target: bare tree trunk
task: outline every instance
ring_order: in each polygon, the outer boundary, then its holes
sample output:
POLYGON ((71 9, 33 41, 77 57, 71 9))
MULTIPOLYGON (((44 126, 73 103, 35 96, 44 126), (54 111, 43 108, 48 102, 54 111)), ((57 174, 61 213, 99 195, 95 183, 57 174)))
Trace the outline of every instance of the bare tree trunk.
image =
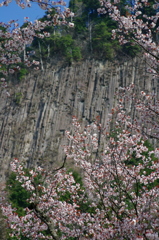
POLYGON ((50 44, 47 46, 48 50, 48 56, 47 56, 49 59, 50 55, 50 44))
POLYGON ((60 240, 60 238, 57 234, 54 226, 54 223, 51 221, 50 220, 48 216, 44 216, 46 215, 40 210, 39 210, 37 206, 34 207, 34 212, 39 219, 44 223, 47 225, 48 229, 49 232, 53 240, 60 240))
POLYGON ((42 55, 41 48, 40 41, 38 41, 39 48, 40 58, 41 70, 44 71, 43 63, 42 59, 42 55))
POLYGON ((92 23, 90 19, 89 12, 88 15, 88 24, 89 36, 90 48, 91 54, 93 50, 92 47, 92 23))

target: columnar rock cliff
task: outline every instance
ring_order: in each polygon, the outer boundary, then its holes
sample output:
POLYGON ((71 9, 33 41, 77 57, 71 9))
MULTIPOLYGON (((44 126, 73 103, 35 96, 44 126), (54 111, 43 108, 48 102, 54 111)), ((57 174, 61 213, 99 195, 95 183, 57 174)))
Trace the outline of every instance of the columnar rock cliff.
POLYGON ((144 59, 137 58, 121 63, 119 61, 113 62, 101 62, 93 60, 87 60, 80 63, 75 63, 70 66, 63 66, 59 64, 52 64, 43 72, 31 72, 20 84, 10 84, 10 89, 11 97, 7 98, 2 90, 0 104, 0 177, 2 182, 5 178, 8 169, 10 160, 14 158, 25 159, 29 164, 33 164, 38 161, 46 162, 51 165, 55 163, 58 164, 64 158, 63 147, 66 142, 65 135, 65 130, 69 130, 71 126, 72 115, 75 115, 80 120, 84 122, 92 122, 98 115, 103 126, 106 124, 108 114, 115 103, 114 96, 115 91, 121 86, 127 86, 131 83, 135 83, 139 91, 144 89, 148 91, 154 91, 158 92, 157 84, 147 72, 146 65, 144 59))

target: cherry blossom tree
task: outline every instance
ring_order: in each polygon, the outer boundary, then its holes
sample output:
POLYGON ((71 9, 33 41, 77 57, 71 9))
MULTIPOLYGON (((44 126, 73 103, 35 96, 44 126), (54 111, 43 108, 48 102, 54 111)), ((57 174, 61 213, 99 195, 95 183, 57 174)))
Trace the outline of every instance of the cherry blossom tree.
MULTIPOLYGON (((128 125, 124 123, 120 122, 120 126, 124 129, 127 125, 127 128, 132 130, 134 129, 140 133, 144 139, 153 139, 156 143, 159 139, 159 123, 158 119, 159 111, 159 102, 158 98, 157 93, 153 92, 141 91, 142 92, 137 91, 137 87, 133 84, 132 84, 127 87, 119 87, 119 88, 116 93, 116 97, 118 102, 117 106, 112 110, 112 112, 115 116, 113 117, 115 120, 118 115, 118 114, 122 116, 122 120, 123 119, 129 118, 129 123, 128 125)), ((118 125, 114 124, 114 128, 118 128, 118 125)), ((117 124, 119 124, 118 121, 117 124)))
POLYGON ((151 3, 147 0, 137 0, 132 3, 134 4, 129 4, 129 1, 127 1, 127 6, 126 3, 124 7, 125 11, 125 15, 120 8, 120 4, 122 4, 120 0, 109 1, 103 0, 99 0, 101 4, 101 8, 97 9, 99 14, 106 14, 108 13, 111 18, 118 23, 118 28, 112 31, 112 39, 118 38, 120 43, 124 44, 131 41, 133 45, 134 44, 138 44, 143 50, 144 54, 149 66, 150 66, 149 71, 154 74, 158 74, 159 54, 159 49, 157 40, 158 36, 159 26, 158 27, 159 19, 159 13, 158 11, 159 5, 157 1, 154 1, 154 4, 151 6, 154 8, 154 12, 152 15, 146 14, 146 9, 150 7, 151 3))
MULTIPOLYGON (((80 201, 80 197, 79 193, 80 185, 75 183, 75 181, 71 173, 67 173, 65 169, 60 169, 57 171, 48 173, 43 168, 39 167, 26 173, 23 166, 16 160, 11 164, 12 170, 17 173, 17 179, 22 185, 30 194, 31 196, 28 200, 29 205, 25 210, 25 215, 20 217, 16 213, 16 209, 13 209, 10 205, 2 207, 3 212, 8 218, 8 223, 12 230, 11 237, 15 236, 20 240, 22 235, 31 239, 65 239, 68 234, 73 235, 79 235, 79 230, 75 228, 81 220, 77 218, 79 217, 77 201, 80 201), (60 231, 65 232, 65 237, 59 238, 58 233, 60 236, 60 231), (68 200, 66 201, 62 201, 63 198, 68 200), (72 230, 69 229, 71 225, 72 230), (67 196, 68 193, 69 199, 67 196)), ((84 198, 81 189, 81 200, 84 198)))
MULTIPOLYGON (((13 20, 7 23, 0 22, 0 78, 2 85, 6 90, 7 86, 6 77, 8 74, 12 74, 20 70, 19 63, 24 63, 27 67, 34 66, 34 69, 38 69, 39 62, 34 60, 32 62, 29 58, 29 54, 26 54, 25 50, 26 46, 31 44, 34 38, 35 37, 42 38, 49 37, 49 33, 42 31, 47 26, 56 25, 60 25, 62 24, 70 26, 68 27, 73 27, 73 23, 66 21, 66 18, 71 17, 71 20, 74 15, 70 10, 70 9, 65 7, 63 12, 59 6, 66 6, 65 1, 58 1, 54 2, 50 1, 15 1, 21 8, 30 7, 32 2, 36 2, 41 8, 47 10, 49 14, 47 16, 49 20, 41 22, 37 19, 34 23, 30 22, 28 18, 25 18, 26 25, 20 28, 17 21, 13 20)), ((8 6, 11 1, 5 1, 0 4, 0 7, 8 6)), ((5 92, 8 96, 10 95, 8 91, 5 92)))
MULTIPOLYGON (((82 175, 83 182, 83 186, 77 183, 71 173, 69 173, 63 168, 56 169, 52 172, 48 172, 40 167, 34 169, 28 170, 18 160, 14 160, 11 164, 12 171, 17 174, 16 180, 20 182, 22 187, 31 194, 27 199, 28 207, 24 209, 24 216, 17 216, 17 210, 10 204, 2 204, 2 209, 3 213, 7 218, 8 225, 11 230, 10 236, 16 236, 18 240, 23 236, 33 239, 69 239, 69 237, 76 239, 159 239, 159 207, 158 203, 159 195, 158 181, 159 177, 159 163, 158 158, 159 150, 157 149, 150 151, 146 145, 143 137, 139 130, 132 123, 130 117, 125 117, 124 111, 119 104, 118 109, 113 110, 113 114, 117 113, 116 127, 116 135, 107 134, 107 130, 102 129, 100 124, 94 123, 87 126, 82 130, 80 124, 74 116, 73 121, 74 131, 71 135, 67 130, 66 135, 69 141, 69 145, 65 147, 67 161, 73 160, 82 175), (102 131, 102 138, 108 138, 105 145, 102 150, 99 145, 99 135, 102 131), (125 128, 120 128, 123 124, 125 128)), ((110 121, 113 116, 110 115, 110 121)))
MULTIPOLYGON (((66 150, 68 157, 73 158, 76 164, 83 169, 84 179, 85 185, 88 190, 88 193, 96 209, 96 213, 94 217, 98 226, 94 226, 93 233, 93 239, 156 239, 159 237, 158 233, 156 218, 158 214, 158 185, 155 186, 155 182, 158 178, 158 160, 157 158, 152 161, 152 153, 157 155, 158 149, 148 152, 148 148, 144 144, 143 136, 141 135, 139 130, 136 126, 132 124, 131 118, 122 110, 121 105, 117 105, 119 109, 113 110, 113 114, 117 111, 116 129, 117 133, 115 137, 113 137, 107 133, 109 137, 108 142, 97 158, 93 158, 93 154, 97 149, 99 152, 98 139, 99 139, 98 134, 101 126, 93 125, 87 127, 83 134, 81 134, 80 124, 75 121, 74 124, 76 129, 74 137, 67 133, 72 143, 66 150), (135 164, 131 162, 134 156, 136 160, 135 164), (120 127, 124 125, 124 130, 120 127), (149 153, 146 157, 145 153, 149 153)), ((104 139, 106 137, 104 133, 103 135, 104 139)))
MULTIPOLYGON (((68 172, 63 166, 50 172, 38 166, 33 169, 26 169, 24 164, 15 159, 11 164, 11 169, 17 175, 16 179, 27 192, 27 204, 22 215, 18 215, 17 209, 13 207, 11 202, 2 202, 1 207, 3 214, 6 218, 10 231, 10 237, 15 237, 20 240, 22 236, 31 239, 98 239, 103 240, 107 239, 111 240, 124 239, 136 240, 159 239, 159 162, 158 158, 159 154, 159 149, 149 150, 145 142, 149 135, 158 139, 158 125, 155 117, 158 116, 158 102, 144 92, 141 92, 141 99, 137 99, 133 90, 133 84, 130 87, 121 89, 121 95, 119 95, 119 102, 109 115, 108 126, 104 130, 99 123, 95 122, 83 128, 74 116, 73 121, 74 131, 71 133, 66 130, 66 135, 68 139, 69 143, 65 148, 66 159, 68 162, 73 160, 75 165, 81 174, 83 181, 83 185, 76 182, 73 173, 68 172), (125 109, 126 100, 133 100, 139 115, 133 119, 125 109), (151 126, 149 132, 145 131, 144 126, 144 122, 151 126), (115 130, 114 132, 109 132, 109 126, 111 122, 115 130), (100 138, 104 140, 104 146, 100 146, 100 138)), ((158 19, 158 11, 153 17, 143 16, 144 20, 139 17, 142 12, 138 11, 148 3, 146 2, 136 1, 133 6, 127 8, 130 14, 122 16, 117 6, 118 2, 111 3, 101 0, 102 7, 99 9, 99 13, 109 12, 113 19, 119 23, 119 28, 113 32, 113 38, 118 33, 121 44, 132 39, 141 46, 148 58, 150 67, 154 74, 157 74, 158 66, 158 47, 153 38, 152 29, 154 29, 158 19)), ((19 36, 24 30, 23 36, 27 37, 28 42, 32 41, 29 36, 34 37, 30 33, 31 30, 36 31, 36 26, 42 28, 41 23, 35 23, 33 30, 31 24, 28 22, 28 29, 20 30, 19 36), (26 32, 29 29, 28 35, 26 32)), ((15 36, 13 34, 7 38, 8 32, 3 29, 2 32, 7 43, 15 36)), ((12 58, 3 55, 4 59, 4 64, 12 58)), ((16 51, 15 41, 12 41, 12 51, 16 51)), ((6 50, 8 45, 3 45, 6 50)), ((10 44, 7 50, 10 51, 10 44)), ((156 27, 155 31, 159 31, 156 27)))

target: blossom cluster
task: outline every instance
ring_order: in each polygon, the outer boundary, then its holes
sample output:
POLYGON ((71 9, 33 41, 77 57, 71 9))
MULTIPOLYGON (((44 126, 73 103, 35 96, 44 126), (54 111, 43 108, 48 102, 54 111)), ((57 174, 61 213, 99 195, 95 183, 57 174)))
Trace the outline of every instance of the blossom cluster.
POLYGON ((149 16, 143 13, 145 8, 150 5, 147 0, 137 0, 130 6, 128 5, 124 7, 127 14, 123 15, 122 11, 120 11, 120 0, 109 1, 105 0, 99 0, 102 7, 98 9, 98 14, 104 14, 108 13, 111 18, 118 23, 118 28, 112 31, 112 38, 114 39, 118 37, 120 44, 124 44, 133 40, 135 44, 138 44, 144 51, 145 56, 154 75, 158 75, 158 63, 159 65, 158 58, 159 50, 158 43, 154 39, 154 34, 157 36, 159 29, 158 24, 159 16, 159 12, 157 11, 158 7, 158 3, 154 3, 153 8, 157 10, 154 15, 149 16))
MULTIPOLYGON (((157 158, 152 162, 152 155, 156 153, 155 151, 149 152, 147 147, 144 144, 143 137, 132 123, 128 124, 129 118, 125 119, 125 115, 123 118, 122 113, 118 113, 117 122, 120 123, 123 121, 129 125, 129 131, 121 128, 116 137, 110 135, 107 146, 104 149, 100 156, 92 161, 92 152, 86 153, 87 143, 84 143, 85 137, 85 132, 81 133, 79 123, 74 124, 75 128, 75 133, 71 136, 68 134, 71 144, 65 149, 65 151, 69 158, 73 158, 76 164, 82 169, 84 176, 84 183, 93 205, 96 209, 96 213, 94 215, 96 226, 92 223, 91 227, 93 228, 87 231, 92 231, 93 239, 147 239, 159 239, 158 232, 158 212, 159 208, 158 206, 159 192, 158 185, 153 184, 159 179, 159 162, 157 158), (136 164, 131 163, 133 156, 136 158, 136 164)), ((93 140, 88 143, 94 145, 93 140)))
POLYGON ((100 124, 95 122, 87 126, 83 129, 75 117, 73 117, 74 132, 65 132, 70 144, 64 148, 68 162, 71 158, 83 176, 83 187, 75 181, 71 172, 67 173, 66 169, 61 169, 49 172, 40 167, 28 170, 16 158, 11 164, 11 170, 17 174, 17 181, 31 194, 27 200, 31 207, 25 208, 24 216, 18 216, 15 209, 9 204, 2 204, 2 212, 7 217, 7 221, 11 230, 10 236, 16 236, 19 240, 21 235, 34 239, 66 239, 69 237, 82 237, 82 239, 139 239, 150 239, 157 240, 159 237, 159 208, 158 204, 159 194, 158 182, 159 176, 159 172, 158 149, 150 151, 144 141, 143 136, 132 122, 130 118, 125 118, 124 113, 121 108, 121 104, 119 104, 120 111, 117 115, 117 126, 121 126, 113 137, 111 132, 106 136, 100 124), (99 136, 102 132, 102 137, 107 137, 107 143, 103 150, 99 151, 100 147, 99 136), (87 209, 83 210, 81 206, 85 202, 87 205, 87 209), (126 125, 126 129, 122 127, 122 123, 126 125), (43 234, 47 230, 48 235, 43 234), (133 158, 135 162, 132 164, 133 158))
POLYGON ((138 92, 137 88, 132 84, 128 87, 119 88, 118 93, 115 95, 119 97, 118 98, 119 103, 114 110, 114 114, 116 114, 117 119, 116 126, 114 127, 120 126, 119 125, 130 130, 131 129, 129 128, 134 129, 140 133, 144 139, 151 138, 158 140, 159 138, 159 127, 158 123, 159 107, 159 101, 157 96, 155 92, 149 93, 145 91, 138 92), (132 117, 132 111, 134 111, 134 117, 132 117))
POLYGON ((56 172, 48 172, 40 167, 26 171, 25 167, 16 159, 11 163, 11 170, 17 174, 16 180, 20 182, 22 187, 31 193, 31 197, 27 200, 31 207, 25 208, 25 216, 18 216, 15 209, 12 208, 10 204, 2 206, 2 212, 6 217, 11 230, 10 236, 15 236, 19 239, 21 239, 21 234, 26 237, 33 239, 56 239, 57 234, 59 229, 66 234, 60 239, 64 239, 69 234, 70 236, 79 235, 79 231, 77 227, 73 227, 73 229, 69 230, 69 225, 77 223, 80 225, 83 223, 84 219, 79 218, 79 212, 78 208, 77 201, 83 200, 84 196, 80 188, 80 184, 76 183, 71 173, 67 173, 65 169, 60 170, 56 172), (69 192, 70 197, 67 202, 61 199, 69 192), (50 238, 46 237, 42 231, 49 230, 49 234, 50 238), (80 197, 78 193, 80 189, 80 197))
MULTIPOLYGON (((63 239, 74 238, 101 240, 133 239, 154 240, 159 239, 159 182, 159 149, 150 150, 144 141, 150 136, 158 139, 158 125, 159 103, 154 96, 142 91, 140 100, 138 99, 133 84, 127 88, 119 88, 118 103, 109 116, 109 121, 115 130, 103 129, 99 122, 94 122, 83 129, 77 119, 73 116, 73 132, 65 131, 69 144, 64 149, 67 161, 73 161, 83 178, 83 186, 76 182, 73 174, 62 168, 48 171, 39 166, 32 169, 26 169, 24 165, 16 159, 11 164, 11 169, 16 175, 16 179, 29 194, 27 201, 28 207, 24 208, 24 216, 19 216, 16 209, 8 202, 0 204, 10 230, 10 236, 19 239, 23 236, 32 239, 63 239), (136 117, 133 118, 126 108, 127 104, 135 105, 136 117), (100 138, 105 139, 105 146, 100 145, 100 138)), ((118 32, 121 44, 125 43, 130 40, 129 36, 143 48, 149 60, 151 71, 156 74, 158 66, 158 47, 152 38, 152 29, 155 29, 158 18, 158 11, 153 17, 143 16, 144 20, 140 18, 141 13, 140 8, 146 6, 147 1, 135 1, 133 7, 127 7, 129 15, 122 16, 117 6, 121 1, 117 0, 113 2, 101 0, 101 8, 97 11, 104 14, 108 11, 109 15, 119 24, 119 28, 113 32, 113 39, 118 32)), ((63 14, 57 6, 57 11, 53 18, 48 14, 49 21, 43 22, 37 21, 33 24, 28 22, 27 27, 21 28, 15 28, 11 33, 7 30, 11 24, 17 24, 11 21, 9 25, 1 24, 0 36, 3 40, 1 44, 0 54, 1 71, 4 75, 8 74, 7 70, 12 73, 18 69, 9 67, 21 61, 19 55, 24 49, 26 44, 30 44, 35 36, 42 38, 49 35, 45 32, 38 34, 49 24, 66 24, 65 17, 74 15, 67 8, 63 14), (8 66, 6 70, 3 66, 8 66)), ((50 3, 37 1, 42 8, 47 8, 50 3)), ((27 66, 32 66, 29 60, 26 56, 24 60, 27 66)), ((1 80, 5 88, 7 87, 4 76, 1 80)), ((53 5, 64 5, 64 1, 59 1, 53 5)), ((17 3, 22 7, 24 3, 21 1, 17 3)), ((5 1, 3 5, 8 5, 9 1, 5 1)), ((34 60, 33 64, 37 66, 38 62, 34 60)))
MULTIPOLYGON (((30 22, 28 18, 25 18, 26 26, 20 28, 16 20, 12 20, 7 23, 0 22, 0 40, 1 38, 0 45, 0 72, 4 75, 0 79, 1 82, 3 82, 2 86, 6 89, 8 84, 4 81, 7 75, 12 74, 20 70, 19 63, 23 62, 27 67, 34 66, 34 69, 38 69, 37 65, 40 63, 33 61, 29 60, 30 55, 25 52, 26 46, 30 45, 35 37, 42 38, 51 36, 47 32, 43 31, 46 26, 54 26, 63 24, 66 25, 68 24, 69 27, 73 27, 75 25, 71 22, 66 22, 66 18, 70 17, 71 19, 75 15, 70 10, 70 9, 65 7, 64 11, 61 11, 60 5, 65 6, 65 1, 50 2, 52 1, 38 1, 39 6, 48 10, 49 14, 48 19, 42 22, 37 19, 34 23, 30 22), (20 53, 24 53, 22 58, 20 53), (51 14, 53 10, 56 13, 51 14), (55 8, 53 8, 54 6, 55 4, 55 8)), ((30 5, 30 1, 16 1, 19 6, 23 8, 30 5)), ((5 1, 1 3, 1 6, 5 5, 6 7, 11 1, 5 1)), ((7 89, 6 92, 7 94, 7 89)))
MULTIPOLYGON (((55 5, 67 6, 66 5, 66 4, 63 0, 57 1, 44 0, 46 1, 37 0, 39 1, 35 0, 31 1, 29 0, 25 1, 17 0, 16 2, 18 6, 19 6, 23 9, 27 7, 31 7, 31 3, 38 3, 39 6, 43 9, 44 9, 44 10, 49 8, 55 5)), ((7 1, 2 1, 0 5, 0 7, 4 6, 8 6, 12 1, 13 0, 5 0, 7 1)))

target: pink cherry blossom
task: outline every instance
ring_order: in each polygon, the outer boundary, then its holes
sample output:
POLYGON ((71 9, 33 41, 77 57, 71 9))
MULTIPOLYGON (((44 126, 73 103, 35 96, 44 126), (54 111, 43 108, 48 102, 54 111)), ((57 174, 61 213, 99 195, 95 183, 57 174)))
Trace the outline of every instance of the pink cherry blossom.
MULTIPOLYGON (((36 2, 42 8, 48 10, 51 14, 53 5, 57 6, 55 9, 56 13, 53 15, 50 14, 49 20, 42 22, 37 20, 33 23, 29 21, 29 20, 26 16, 24 20, 27 24, 27 27, 19 28, 17 21, 13 20, 9 21, 7 24, 2 22, 0 24, 2 28, 0 31, 0 38, 5 39, 1 42, 0 49, 0 72, 5 76, 9 74, 13 74, 15 72, 12 66, 8 73, 8 66, 17 64, 22 62, 26 63, 26 67, 35 66, 37 70, 36 64, 37 66, 37 61, 29 61, 29 55, 24 54, 23 53, 24 57, 20 57, 21 52, 25 53, 26 46, 31 44, 34 38, 35 37, 42 38, 51 36, 50 34, 44 31, 43 33, 37 33, 42 30, 47 26, 62 24, 72 27, 75 25, 71 22, 67 23, 66 18, 71 16, 71 21, 74 14, 71 12, 69 8, 65 8, 65 9, 62 13, 61 10, 58 6, 64 6, 66 5, 64 1, 59 1, 53 2, 48 0, 43 2, 44 1, 31 1, 29 0, 25 1, 21 1, 17 0, 16 2, 19 6, 23 8, 31 6, 31 2, 36 2), (11 27, 14 25, 14 28, 11 27), (12 31, 9 29, 13 29, 12 31)), ((2 2, 0 6, 8 6, 11 1, 7 0, 2 2)))
MULTIPOLYGON (((66 135, 68 139, 69 143, 64 150, 68 161, 72 160, 83 176, 84 187, 81 188, 80 184, 76 183, 72 173, 68 173, 63 167, 49 172, 39 166, 26 172, 25 165, 16 159, 11 164, 11 170, 17 174, 17 179, 30 194, 30 198, 27 200, 31 207, 25 209, 25 216, 19 217, 16 212, 9 203, 2 203, 2 212, 7 217, 7 221, 11 230, 11 236, 16 236, 19 240, 21 234, 32 239, 66 239, 69 237, 75 237, 85 239, 97 239, 101 240, 110 239, 159 239, 159 208, 158 204, 159 194, 159 190, 158 185, 153 183, 159 179, 159 163, 158 158, 159 152, 158 148, 150 152, 144 143, 145 134, 143 135, 137 119, 133 124, 128 114, 122 109, 122 105, 133 92, 133 84, 126 91, 119 93, 120 99, 123 98, 112 112, 110 119, 117 113, 116 126, 117 133, 115 137, 108 134, 109 129, 102 129, 102 127, 97 121, 83 128, 74 116, 73 123, 74 129, 72 132, 66 131, 66 135), (89 207, 94 209, 91 213, 80 209, 81 202, 89 203, 89 207), (104 148, 100 151, 99 135, 102 138, 107 138, 104 148), (63 200, 60 198, 69 192, 69 199, 63 200), (135 153, 136 164, 131 164, 131 160, 135 153), (48 237, 43 234, 43 230, 48 230, 48 237), (62 236, 58 235, 59 230, 62 232, 62 236), (34 180, 39 176, 39 182, 34 180), (147 169, 151 170, 148 174, 147 169), (152 158, 154 154, 156 158, 152 158)), ((141 96, 146 97, 143 91, 141 96)), ((140 101, 135 103, 140 105, 140 101)))

